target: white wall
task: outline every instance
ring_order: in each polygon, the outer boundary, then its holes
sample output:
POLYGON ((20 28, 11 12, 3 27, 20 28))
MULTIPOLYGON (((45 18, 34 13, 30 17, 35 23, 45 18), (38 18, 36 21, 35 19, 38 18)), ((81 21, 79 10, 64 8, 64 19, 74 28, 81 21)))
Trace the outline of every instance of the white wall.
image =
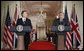
POLYGON ((80 46, 82 47, 83 45, 83 1, 63 1, 63 11, 65 14, 65 6, 67 3, 67 10, 69 18, 70 21, 72 10, 72 5, 75 4, 75 7, 78 20, 80 31, 81 39, 82 41, 80 46))

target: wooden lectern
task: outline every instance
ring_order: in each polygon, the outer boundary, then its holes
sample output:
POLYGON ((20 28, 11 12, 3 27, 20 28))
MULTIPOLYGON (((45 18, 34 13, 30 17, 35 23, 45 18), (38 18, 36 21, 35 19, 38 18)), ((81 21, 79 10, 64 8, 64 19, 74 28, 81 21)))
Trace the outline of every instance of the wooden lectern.
POLYGON ((66 38, 66 32, 67 32, 71 31, 71 27, 70 26, 66 26, 61 25, 57 26, 52 26, 51 30, 52 32, 56 32, 58 38, 57 39, 57 45, 56 43, 57 47, 57 50, 65 50, 65 46, 66 38))
POLYGON ((19 25, 15 27, 10 27, 10 31, 12 32, 16 32, 16 33, 18 36, 18 50, 25 50, 24 45, 24 38, 25 32, 31 32, 31 30, 30 26, 25 26, 19 25))

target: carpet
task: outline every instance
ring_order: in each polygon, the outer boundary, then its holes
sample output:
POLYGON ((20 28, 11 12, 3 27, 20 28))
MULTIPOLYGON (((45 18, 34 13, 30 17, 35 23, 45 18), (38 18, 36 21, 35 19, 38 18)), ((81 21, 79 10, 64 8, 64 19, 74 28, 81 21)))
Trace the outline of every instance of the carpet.
POLYGON ((44 41, 37 41, 35 42, 34 42, 28 46, 28 50, 56 50, 55 47, 55 46, 52 42, 44 41))

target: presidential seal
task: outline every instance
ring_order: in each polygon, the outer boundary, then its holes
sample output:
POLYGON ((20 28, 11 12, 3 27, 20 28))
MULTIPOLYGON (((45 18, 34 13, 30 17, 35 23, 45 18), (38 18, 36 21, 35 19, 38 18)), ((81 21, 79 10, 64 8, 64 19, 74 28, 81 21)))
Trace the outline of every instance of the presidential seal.
POLYGON ((23 30, 23 26, 22 25, 18 25, 16 28, 17 31, 20 32, 23 30))
POLYGON ((59 31, 64 31, 64 25, 59 25, 58 28, 59 31))

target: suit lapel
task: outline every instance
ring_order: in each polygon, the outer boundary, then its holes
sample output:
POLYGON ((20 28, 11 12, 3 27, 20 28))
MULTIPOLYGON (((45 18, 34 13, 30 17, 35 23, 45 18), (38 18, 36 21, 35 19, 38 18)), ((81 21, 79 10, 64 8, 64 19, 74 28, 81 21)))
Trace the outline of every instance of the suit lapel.
MULTIPOLYGON (((62 25, 65 25, 65 20, 63 19, 62 25)), ((58 19, 58 23, 60 24, 60 19, 58 19)))
POLYGON ((24 26, 24 23, 21 17, 22 26, 23 24, 24 26))

